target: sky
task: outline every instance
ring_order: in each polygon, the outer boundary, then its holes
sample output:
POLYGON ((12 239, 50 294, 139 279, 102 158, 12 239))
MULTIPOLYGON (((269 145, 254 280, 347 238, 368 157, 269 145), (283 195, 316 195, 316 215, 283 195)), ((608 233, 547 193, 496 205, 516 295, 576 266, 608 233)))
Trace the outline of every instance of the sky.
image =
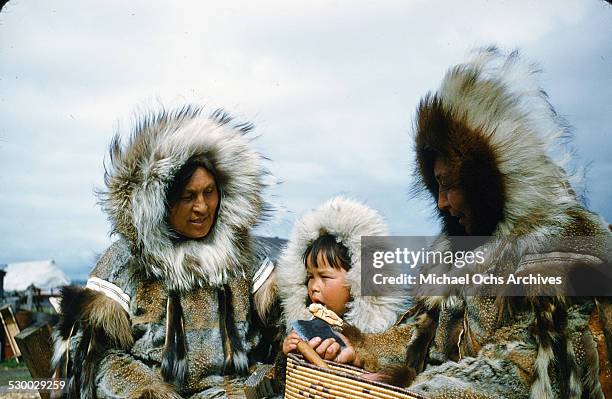
POLYGON ((611 148, 612 144, 612 6, 602 0, 564 1, 320 1, 115 1, 61 1, 11 0, 0 12, 0 263, 53 259, 72 279, 85 279, 96 258, 115 238, 109 236, 110 225, 97 203, 93 190, 103 187, 103 164, 113 132, 129 133, 135 112, 163 106, 170 107, 189 103, 221 108, 256 125, 255 148, 270 159, 265 166, 274 174, 266 198, 277 208, 270 220, 257 228, 257 234, 287 238, 295 219, 338 193, 356 198, 381 211, 394 235, 432 235, 440 231, 429 201, 409 196, 414 156, 411 139, 416 104, 424 94, 437 88, 447 68, 464 60, 472 49, 493 44, 507 50, 518 49, 542 68, 541 82, 555 108, 574 126, 575 166, 587 168, 586 180, 588 207, 612 222, 611 148))

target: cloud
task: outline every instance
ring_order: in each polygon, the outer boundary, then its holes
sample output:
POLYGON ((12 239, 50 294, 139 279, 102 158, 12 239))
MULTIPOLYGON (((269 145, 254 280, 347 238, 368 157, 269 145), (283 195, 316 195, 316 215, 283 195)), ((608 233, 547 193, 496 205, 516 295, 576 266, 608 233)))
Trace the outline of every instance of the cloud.
POLYGON ((9 2, 0 15, 0 173, 1 262, 53 258, 75 276, 83 277, 99 252, 110 242, 108 221, 94 201, 93 189, 102 185, 102 164, 113 132, 129 133, 135 110, 191 102, 213 107, 222 106, 239 118, 254 121, 259 138, 252 145, 273 160, 267 165, 282 184, 271 187, 267 197, 279 210, 271 221, 258 227, 259 232, 286 238, 296 218, 339 192, 362 199, 385 215, 394 234, 434 234, 438 229, 429 201, 408 199, 413 155, 411 140, 412 117, 420 96, 437 87, 447 67, 462 60, 471 47, 497 43, 508 49, 518 47, 544 68, 542 79, 554 105, 575 127, 578 164, 592 163, 588 181, 591 208, 612 220, 608 188, 601 183, 611 164, 605 148, 609 147, 612 112, 609 107, 612 11, 604 2, 534 1, 505 2, 473 1, 458 2, 390 1, 382 5, 363 0, 354 2, 316 1, 289 4, 281 1, 187 2, 180 5, 151 1, 117 2, 9 2))

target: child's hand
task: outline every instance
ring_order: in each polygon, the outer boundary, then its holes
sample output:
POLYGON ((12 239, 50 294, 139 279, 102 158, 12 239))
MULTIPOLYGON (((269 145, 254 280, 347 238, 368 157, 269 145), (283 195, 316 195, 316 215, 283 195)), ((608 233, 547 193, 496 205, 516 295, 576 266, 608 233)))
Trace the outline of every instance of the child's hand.
POLYGON ((282 346, 283 352, 286 356, 289 352, 295 351, 297 348, 297 343, 302 340, 298 335, 295 330, 292 330, 288 336, 285 339, 282 346))

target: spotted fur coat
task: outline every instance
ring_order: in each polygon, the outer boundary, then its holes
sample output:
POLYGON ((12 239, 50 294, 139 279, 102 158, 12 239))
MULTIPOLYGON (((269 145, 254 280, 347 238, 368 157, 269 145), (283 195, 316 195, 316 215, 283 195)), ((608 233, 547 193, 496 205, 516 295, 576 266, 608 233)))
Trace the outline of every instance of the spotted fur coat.
POLYGON ((242 392, 241 381, 253 363, 271 356, 269 344, 262 336, 264 326, 255 311, 257 298, 252 292, 255 271, 265 258, 267 250, 251 237, 250 229, 259 221, 264 205, 261 195, 264 171, 260 156, 249 147, 246 135, 252 127, 248 124, 236 124, 221 110, 206 116, 202 110, 190 107, 174 112, 162 112, 144 117, 136 127, 127 144, 123 147, 118 136, 113 140, 105 179, 106 187, 100 194, 101 203, 119 239, 102 255, 91 273, 87 288, 67 287, 62 294, 62 318, 55 331, 54 367, 59 367, 69 380, 68 395, 75 398, 113 397, 136 398, 220 397, 226 394, 242 392), (214 166, 220 197, 220 203, 215 224, 205 238, 194 240, 178 240, 166 224, 165 192, 174 175, 193 156, 214 166))
MULTIPOLYGON (((557 144, 567 133, 567 126, 555 112, 535 80, 536 71, 515 52, 508 55, 490 47, 478 52, 469 61, 449 69, 439 90, 423 98, 417 110, 416 131, 416 179, 421 190, 437 204, 439 192, 433 169, 436 154, 443 154, 460 181, 466 203, 473 212, 473 234, 486 237, 473 250, 486 250, 485 263, 459 269, 450 264, 423 265, 422 272, 453 275, 493 271, 507 275, 514 273, 556 273, 564 276, 571 285, 581 275, 600 293, 610 275, 610 233, 599 217, 584 208, 572 187, 573 179, 559 159, 563 149, 557 144)), ((528 290, 521 296, 504 296, 502 292, 467 295, 451 290, 433 295, 421 287, 412 310, 415 326, 407 348, 406 364, 416 376, 409 386, 434 398, 597 398, 612 397, 611 354, 612 324, 610 298, 566 296, 567 290, 553 290, 544 295, 528 290)), ((450 237, 467 235, 464 227, 450 213, 436 208, 443 227, 434 247, 439 250, 457 250, 450 237)))

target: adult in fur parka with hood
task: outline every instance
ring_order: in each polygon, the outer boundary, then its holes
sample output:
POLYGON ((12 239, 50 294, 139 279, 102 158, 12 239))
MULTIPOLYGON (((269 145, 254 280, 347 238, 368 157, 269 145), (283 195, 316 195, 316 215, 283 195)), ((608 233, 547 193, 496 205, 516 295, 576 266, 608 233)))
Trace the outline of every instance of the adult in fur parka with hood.
MULTIPOLYGON (((387 330, 394 325, 405 310, 409 302, 405 293, 400 292, 387 296, 362 296, 361 238, 367 236, 384 236, 388 234, 386 225, 378 212, 357 201, 343 197, 334 197, 318 208, 308 213, 296 222, 287 245, 280 256, 275 273, 282 310, 282 319, 285 323, 287 332, 291 331, 291 322, 298 320, 309 320, 313 318, 307 307, 311 304, 307 286, 308 279, 305 261, 314 241, 323 236, 330 235, 347 250, 348 257, 345 261, 351 265, 346 272, 346 281, 350 295, 344 312, 341 316, 347 325, 343 331, 355 349, 370 345, 378 348, 375 356, 363 356, 363 365, 367 368, 375 368, 381 364, 392 364, 402 360, 404 352, 396 350, 397 345, 380 346, 381 340, 376 340, 375 344, 370 344, 370 339, 387 330)), ((404 347, 410 330, 405 329, 396 329, 393 335, 396 342, 402 342, 404 347)))
MULTIPOLYGON (((553 110, 545 94, 534 81, 535 70, 515 52, 505 55, 493 47, 476 53, 471 60, 449 69, 438 91, 423 98, 418 107, 416 119, 417 180, 436 205, 443 231, 433 246, 439 251, 468 249, 485 252, 484 262, 471 264, 461 269, 451 264, 423 265, 421 272, 461 276, 493 272, 500 276, 537 274, 560 276, 571 286, 581 276, 593 289, 593 295, 606 294, 599 278, 610 275, 610 234, 602 220, 582 206, 570 184, 570 177, 554 156, 560 153, 559 141, 567 132, 566 126, 553 110), (481 236, 480 242, 468 248, 458 248, 454 236, 481 236)), ((503 291, 462 291, 449 286, 444 292, 432 291, 432 287, 419 287, 412 311, 416 326, 407 350, 406 363, 417 375, 410 388, 435 398, 597 398, 612 397, 611 361, 612 311, 609 298, 567 296, 568 288, 526 287, 522 296, 509 296, 503 291)), ((590 295, 581 287, 580 295, 590 295)))
POLYGON ((76 398, 111 397, 136 398, 223 397, 241 392, 241 375, 247 374, 249 366, 269 354, 261 335, 261 324, 254 311, 257 294, 252 295, 254 275, 265 256, 251 237, 250 229, 259 221, 264 205, 261 195, 263 174, 262 157, 251 149, 245 136, 251 128, 251 124, 235 124, 223 110, 207 115, 200 108, 188 107, 177 111, 152 114, 142 119, 125 146, 115 136, 110 149, 110 159, 105 178, 106 187, 100 194, 100 201, 119 239, 107 249, 91 272, 86 288, 67 287, 61 295, 62 318, 55 331, 54 367, 59 367, 69 379, 68 396, 76 398), (173 203, 200 201, 201 196, 216 196, 216 205, 198 205, 201 213, 176 216, 173 203), (178 176, 191 165, 197 166, 183 190, 173 193, 178 176), (207 187, 191 186, 196 176, 208 176, 207 187), (204 232, 192 234, 189 229, 200 229, 204 232))

